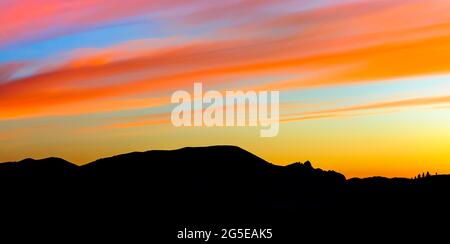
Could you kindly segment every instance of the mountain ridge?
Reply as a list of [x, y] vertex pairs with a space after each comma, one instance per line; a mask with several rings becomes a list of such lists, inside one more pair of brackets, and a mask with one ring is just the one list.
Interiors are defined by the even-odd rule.
[[[215, 146], [192, 147], [186, 147], [170, 150], [162, 150], [158, 149], [156, 150], [136, 151], [100, 158], [82, 165], [78, 165], [59, 157], [50, 157], [37, 159], [31, 158], [26, 158], [19, 161], [0, 162], [0, 176], [3, 170], [4, 171], [9, 169], [16, 168], [15, 170], [35, 170], [41, 167], [43, 168], [40, 172], [51, 169], [54, 174], [56, 169], [49, 167], [48, 163], [52, 164], [61, 170], [73, 170], [77, 169], [79, 170], [92, 167], [97, 164], [102, 164], [108, 161], [125, 160], [128, 158], [139, 156], [149, 157], [158, 154], [170, 154], [188, 151], [198, 151], [195, 153], [203, 153], [207, 151], [218, 149], [220, 150], [235, 151], [246, 154], [251, 157], [260, 161], [268, 167], [279, 168], [300, 168], [304, 167], [310, 169], [327, 172], [332, 172], [343, 175], [342, 174], [333, 170], [324, 170], [320, 168], [313, 168], [310, 161], [305, 161], [304, 163], [296, 162], [282, 166], [273, 164], [242, 148], [232, 145], [213, 145]], [[358, 177], [346, 178], [343, 174], [344, 178], [349, 181], [383, 179], [388, 180], [410, 180], [410, 178], [402, 177], [386, 177], [377, 175], [366, 177]], [[441, 174], [438, 176], [445, 176], [448, 174]], [[436, 176], [435, 174], [430, 177]]]
[[[125, 159], [130, 157], [141, 156], [149, 156], [152, 154], [171, 153], [175, 153], [193, 150], [198, 152], [195, 153], [205, 153], [201, 151], [215, 150], [216, 149], [222, 150], [224, 149], [228, 151], [233, 150], [238, 151], [236, 152], [247, 154], [247, 156], [252, 157], [257, 160], [269, 167], [288, 168], [303, 167], [305, 164], [309, 169], [314, 169], [309, 161], [305, 161], [305, 163], [296, 162], [286, 165], [282, 166], [273, 164], [237, 146], [229, 145], [213, 145], [215, 146], [193, 147], [184, 147], [172, 150], [158, 150], [136, 151], [100, 158], [82, 165], [78, 165], [59, 157], [51, 157], [38, 159], [30, 158], [26, 158], [20, 161], [0, 162], [0, 171], [9, 166], [16, 166], [21, 167], [26, 165], [23, 164], [45, 164], [50, 162], [59, 161], [65, 163], [67, 167], [74, 168], [87, 168], [97, 164], [118, 159]], [[333, 170], [327, 170], [333, 172], [337, 172]], [[322, 170], [318, 168], [316, 169]]]
[[[325, 228], [332, 231], [339, 228], [346, 232], [348, 224], [358, 229], [368, 225], [374, 228], [387, 228], [384, 220], [388, 218], [392, 220], [389, 228], [398, 228], [395, 221], [439, 215], [447, 210], [450, 203], [450, 175], [433, 176], [417, 179], [375, 177], [346, 179], [344, 175], [333, 171], [314, 168], [309, 161], [282, 166], [273, 165], [263, 159], [240, 148], [227, 146], [215, 146], [196, 148], [189, 147], [176, 150], [155, 150], [123, 154], [96, 160], [86, 165], [78, 166], [59, 158], [48, 158], [39, 160], [27, 159], [0, 165], [0, 208], [15, 215], [40, 216], [36, 219], [55, 218], [55, 223], [66, 223], [70, 220], [82, 221], [95, 229], [99, 224], [121, 232], [121, 227], [132, 231], [139, 229], [146, 233], [146, 226], [140, 225], [150, 220], [155, 224], [169, 223], [168, 232], [187, 223], [259, 223], [280, 224], [276, 231], [294, 235], [298, 230], [289, 227], [302, 226], [304, 232]], [[403, 221], [410, 231], [418, 221]], [[379, 218], [380, 226], [374, 220]]]

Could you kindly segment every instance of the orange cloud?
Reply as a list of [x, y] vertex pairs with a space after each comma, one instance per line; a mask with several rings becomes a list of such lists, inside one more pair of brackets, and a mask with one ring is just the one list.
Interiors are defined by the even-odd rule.
[[287, 115], [287, 116], [281, 120], [287, 122], [291, 121], [306, 120], [311, 119], [330, 118], [346, 116], [355, 116], [355, 114], [348, 114], [348, 112], [385, 109], [407, 107], [422, 106], [439, 105], [446, 104], [450, 103], [450, 96], [438, 96], [436, 97], [427, 97], [407, 99], [394, 101], [374, 103], [331, 109], [300, 113]]
[[[227, 27], [238, 33], [251, 30], [271, 30], [274, 26], [281, 31], [280, 35], [272, 35], [270, 31], [265, 34], [254, 37], [245, 33], [241, 36], [230, 36], [220, 39], [196, 39], [153, 48], [136, 41], [101, 50], [85, 50], [73, 53], [68, 62], [28, 77], [12, 80], [0, 86], [0, 118], [8, 118], [34, 116], [45, 114], [66, 114], [65, 106], [72, 106], [74, 113], [102, 111], [117, 106], [114, 101], [144, 93], [164, 97], [166, 92], [191, 84], [195, 81], [214, 82], [227, 82], [227, 78], [236, 77], [252, 79], [267, 76], [299, 75], [296, 79], [286, 80], [281, 79], [266, 86], [256, 86], [260, 89], [289, 89], [316, 86], [330, 86], [363, 82], [377, 82], [385, 79], [450, 72], [450, 16], [438, 14], [449, 8], [449, 4], [441, 1], [417, 2], [402, 1], [394, 3], [384, 1], [370, 4], [345, 4], [277, 16], [270, 16], [265, 20], [247, 26]], [[62, 9], [75, 9], [90, 8], [98, 2], [80, 2], [79, 5], [66, 3], [53, 5], [57, 10], [36, 8], [29, 18], [49, 18]], [[143, 2], [135, 1], [121, 10], [114, 0], [110, 8], [111, 12], [100, 14], [94, 18], [107, 19], [140, 11]], [[19, 22], [4, 29], [19, 29], [28, 22]], [[431, 18], [414, 18], [420, 14]], [[105, 106], [95, 106], [102, 100]], [[155, 2], [153, 7], [166, 4]], [[8, 79], [12, 75], [3, 72]], [[128, 104], [132, 109], [134, 104]]]

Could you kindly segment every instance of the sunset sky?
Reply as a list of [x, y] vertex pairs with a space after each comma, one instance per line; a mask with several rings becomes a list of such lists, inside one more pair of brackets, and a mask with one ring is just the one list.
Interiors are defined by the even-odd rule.
[[[339, 171], [349, 177], [363, 177], [376, 175], [412, 177], [423, 171], [450, 173], [450, 0], [295, 0], [204, 1], [184, 0], [75, 0], [71, 1], [43, 0], [0, 0], [0, 162], [54, 156], [79, 164], [87, 163], [98, 158], [127, 152], [222, 144], [237, 145], [273, 163], [282, 165], [309, 160], [317, 167]], [[170, 122], [170, 113], [174, 105], [170, 103], [170, 95], [177, 90], [192, 90], [193, 82], [202, 82], [205, 90], [280, 90], [281, 123], [278, 136], [273, 138], [260, 138], [258, 127], [214, 128], [175, 128]]]

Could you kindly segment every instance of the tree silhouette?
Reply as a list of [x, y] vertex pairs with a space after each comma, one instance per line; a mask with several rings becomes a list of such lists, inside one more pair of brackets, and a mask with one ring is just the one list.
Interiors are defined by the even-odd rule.
[[427, 170], [426, 177], [430, 177], [430, 174]]

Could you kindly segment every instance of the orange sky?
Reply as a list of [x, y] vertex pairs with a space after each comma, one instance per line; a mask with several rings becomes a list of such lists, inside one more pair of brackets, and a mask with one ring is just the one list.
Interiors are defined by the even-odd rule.
[[[389, 176], [412, 176], [424, 170], [450, 173], [450, 156], [447, 149], [449, 131], [450, 75], [450, 3], [444, 0], [380, 1], [233, 1], [213, 4], [203, 1], [146, 1], [142, 0], [118, 1], [69, 1], [43, 0], [25, 4], [21, 1], [0, 2], [0, 22], [5, 23], [0, 31], [0, 144], [0, 161], [17, 160], [27, 157], [60, 156], [80, 164], [105, 156], [137, 150], [161, 149], [200, 145], [231, 144], [241, 146], [277, 164], [311, 160], [317, 166], [343, 172], [348, 176], [384, 175]], [[192, 89], [192, 83], [202, 81], [206, 89], [236, 89], [279, 90], [281, 95], [281, 119], [280, 136], [272, 139], [261, 139], [253, 128], [174, 128], [170, 123], [170, 95], [177, 89]]]

